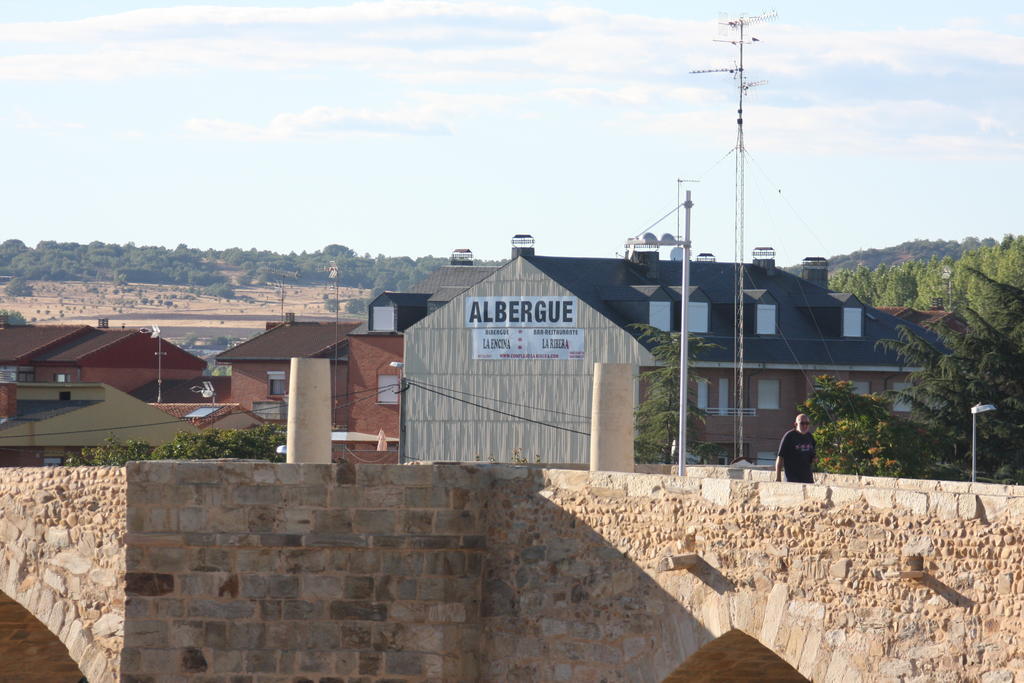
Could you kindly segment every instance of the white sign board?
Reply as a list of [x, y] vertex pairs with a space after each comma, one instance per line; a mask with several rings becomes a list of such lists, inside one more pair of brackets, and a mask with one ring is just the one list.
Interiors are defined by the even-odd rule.
[[506, 359], [529, 360], [575, 360], [584, 358], [584, 331], [580, 329], [550, 328], [490, 328], [490, 329], [472, 329], [472, 358], [476, 360], [501, 360]]
[[467, 297], [465, 301], [465, 314], [466, 326], [470, 328], [534, 328], [577, 327], [578, 304], [576, 297], [540, 296], [494, 296], [492, 297]]

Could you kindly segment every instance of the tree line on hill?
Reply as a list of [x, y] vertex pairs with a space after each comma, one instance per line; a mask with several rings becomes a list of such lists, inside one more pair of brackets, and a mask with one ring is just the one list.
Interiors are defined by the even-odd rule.
[[16, 238], [0, 242], [0, 274], [15, 278], [20, 284], [27, 280], [62, 281], [101, 281], [180, 285], [211, 289], [210, 293], [220, 296], [232, 296], [232, 285], [258, 285], [280, 281], [304, 285], [328, 284], [328, 265], [333, 260], [338, 268], [338, 282], [340, 286], [378, 291], [407, 289], [446, 263], [447, 259], [430, 256], [415, 258], [360, 255], [344, 245], [331, 244], [318, 251], [282, 254], [264, 250], [233, 248], [222, 250], [199, 250], [180, 243], [174, 250], [162, 247], [108, 244], [96, 241], [87, 244], [42, 241], [32, 248]]
[[853, 269], [832, 269], [828, 287], [835, 291], [854, 293], [863, 303], [873, 306], [903, 306], [927, 310], [940, 301], [944, 309], [955, 311], [967, 307], [985, 315], [992, 312], [993, 300], [991, 290], [972, 274], [976, 272], [1001, 282], [1024, 283], [1024, 236], [1007, 235], [1002, 241], [983, 245], [962, 253], [958, 258], [948, 255], [941, 257], [933, 254], [928, 260], [907, 261], [893, 265], [882, 263], [873, 268], [860, 265]]

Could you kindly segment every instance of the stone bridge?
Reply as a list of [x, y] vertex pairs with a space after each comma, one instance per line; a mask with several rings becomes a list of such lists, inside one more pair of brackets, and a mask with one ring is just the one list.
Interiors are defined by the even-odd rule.
[[830, 476], [814, 486], [758, 481], [763, 471], [691, 468], [690, 476], [597, 473], [499, 465], [308, 465], [212, 461], [131, 463], [127, 468], [0, 469], [0, 681], [89, 681], [238, 683], [374, 681], [623, 681], [746, 680], [1024, 682], [1024, 652], [1019, 644], [1024, 611], [1024, 487]]

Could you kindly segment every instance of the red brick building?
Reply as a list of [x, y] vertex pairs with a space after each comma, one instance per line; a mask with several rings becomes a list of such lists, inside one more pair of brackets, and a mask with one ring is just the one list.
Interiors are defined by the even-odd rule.
[[[206, 367], [205, 361], [164, 340], [154, 338], [149, 330], [96, 328], [86, 325], [74, 326], [52, 325], [0, 325], [0, 369], [11, 381], [72, 383], [97, 382], [128, 392], [161, 377], [165, 380], [184, 379], [199, 375]], [[158, 351], [162, 354], [158, 368]]]
[[401, 374], [399, 368], [392, 367], [390, 363], [402, 361], [403, 339], [399, 332], [371, 332], [364, 329], [348, 335], [348, 379], [346, 400], [350, 403], [348, 417], [348, 431], [376, 435], [383, 428], [386, 437], [398, 439], [399, 435], [400, 413], [398, 388]]
[[290, 362], [291, 357], [330, 359], [332, 367], [333, 422], [336, 427], [346, 427], [348, 418], [348, 402], [345, 396], [348, 379], [348, 333], [360, 324], [356, 322], [328, 323], [290, 321], [283, 323], [269, 323], [265, 332], [218, 355], [216, 359], [218, 364], [231, 366], [230, 400], [265, 420], [279, 422], [287, 420]]

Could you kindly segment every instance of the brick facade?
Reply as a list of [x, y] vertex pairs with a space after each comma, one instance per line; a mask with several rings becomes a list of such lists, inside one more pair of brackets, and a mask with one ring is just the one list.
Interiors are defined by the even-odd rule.
[[[276, 402], [287, 403], [289, 386], [290, 360], [248, 361], [234, 360], [231, 364], [231, 402], [240, 404], [245, 410], [252, 410], [263, 419], [273, 419], [271, 414], [254, 410], [254, 404], [261, 402]], [[348, 402], [343, 395], [346, 390], [348, 371], [348, 364], [341, 360], [336, 367], [333, 387], [337, 387], [336, 391], [339, 397], [333, 418], [335, 427], [344, 427], [348, 419]], [[267, 372], [284, 372], [286, 380], [283, 394], [271, 394]]]
[[348, 336], [349, 352], [348, 383], [346, 402], [352, 403], [349, 409], [349, 431], [371, 434], [376, 434], [383, 428], [387, 437], [399, 437], [400, 408], [398, 403], [381, 403], [376, 393], [379, 375], [400, 376], [399, 369], [389, 366], [391, 362], [402, 361], [403, 351], [403, 338], [396, 334], [369, 334]]

